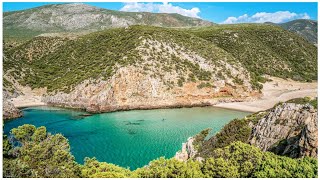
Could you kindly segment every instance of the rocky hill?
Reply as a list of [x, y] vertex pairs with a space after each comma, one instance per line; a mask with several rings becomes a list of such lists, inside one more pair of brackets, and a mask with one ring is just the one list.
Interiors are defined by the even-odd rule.
[[100, 8], [79, 3], [73, 3], [69, 4], [62, 4], [48, 5], [30, 9], [20, 11], [8, 12], [4, 12], [3, 20], [4, 34], [5, 38], [26, 39], [43, 33], [62, 32], [79, 32], [86, 31], [90, 32], [118, 27], [126, 27], [132, 25], [148, 25], [166, 27], [180, 27], [203, 26], [208, 26], [213, 25], [213, 23], [195, 18], [187, 17], [177, 14], [138, 12], [128, 12], [116, 11]]
[[[46, 88], [48, 93], [43, 100], [51, 104], [82, 108], [92, 112], [109, 111], [122, 109], [166, 107], [177, 106], [206, 105], [217, 101], [216, 97], [236, 97], [249, 96], [253, 91], [247, 71], [230, 55], [223, 50], [194, 35], [177, 30], [144, 26], [134, 26], [127, 28], [113, 29], [84, 36], [74, 39], [65, 40], [48, 37], [38, 37], [19, 46], [5, 52], [5, 76], [8, 86], [17, 83], [34, 88]], [[47, 51], [49, 45], [51, 50]]]
[[313, 20], [301, 19], [297, 20], [295, 20], [284, 23], [276, 24], [272, 23], [268, 23], [271, 24], [276, 25], [281, 27], [287, 30], [295, 33], [299, 35], [304, 38], [311, 43], [316, 45], [317, 43], [318, 24], [318, 22]]
[[[179, 153], [177, 153], [176, 158], [180, 160], [186, 160], [189, 158], [194, 158], [200, 160], [204, 158], [215, 156], [213, 153], [215, 149], [225, 147], [234, 142], [239, 141], [253, 145], [264, 151], [269, 151], [279, 155], [288, 156], [292, 158], [311, 157], [317, 157], [318, 143], [318, 132], [317, 99], [311, 100], [308, 98], [297, 98], [284, 103], [280, 103], [269, 110], [256, 113], [248, 116], [243, 119], [237, 119], [232, 121], [228, 124], [218, 133], [207, 140], [204, 139], [208, 134], [208, 130], [203, 131], [194, 137], [188, 139], [183, 156]], [[196, 140], [200, 136], [203, 138]]]
[[28, 86], [36, 90], [42, 89], [42, 101], [54, 105], [85, 109], [92, 112], [101, 112], [131, 109], [144, 109], [166, 107], [199, 106], [214, 104], [218, 102], [242, 100], [248, 97], [255, 97], [259, 95], [260, 83], [265, 81], [264, 74], [303, 81], [316, 80], [317, 74], [316, 47], [308, 43], [303, 39], [280, 28], [268, 25], [234, 25], [205, 28], [189, 29], [177, 29], [146, 26], [132, 26], [125, 28], [116, 28], [75, 37], [53, 36], [40, 36], [21, 44], [13, 46], [5, 46], [4, 53], [4, 88], [9, 92], [24, 93], [20, 87]]

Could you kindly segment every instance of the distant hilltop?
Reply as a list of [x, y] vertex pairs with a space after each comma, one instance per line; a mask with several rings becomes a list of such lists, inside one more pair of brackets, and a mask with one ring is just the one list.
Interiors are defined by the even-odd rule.
[[179, 14], [158, 13], [140, 12], [127, 12], [110, 10], [101, 8], [79, 3], [71, 3], [69, 4], [61, 4], [47, 5], [43, 6], [20, 11], [8, 12], [4, 12], [3, 23], [5, 36], [15, 37], [24, 36], [24, 37], [33, 36], [43, 33], [54, 32], [63, 32], [96, 31], [110, 28], [125, 27], [132, 25], [148, 25], [166, 27], [185, 27], [208, 26], [215, 24], [201, 19], [183, 16]]
[[270, 24], [277, 25], [287, 30], [295, 33], [301, 36], [311, 43], [317, 45], [317, 39], [318, 25], [317, 21], [304, 19], [298, 19], [300, 20], [295, 20], [284, 23], [274, 24], [276, 23], [267, 22], [265, 23]]

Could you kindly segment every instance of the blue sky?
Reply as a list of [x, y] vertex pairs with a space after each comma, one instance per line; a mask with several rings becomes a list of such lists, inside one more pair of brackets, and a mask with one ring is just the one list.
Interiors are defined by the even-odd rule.
[[[222, 3], [214, 2], [192, 2], [184, 3], [180, 2], [160, 3], [130, 3], [96, 2], [87, 2], [86, 4], [113, 10], [132, 11], [149, 11], [154, 12], [177, 13], [187, 16], [200, 18], [217, 23], [231, 23], [256, 22], [256, 23], [269, 21], [279, 23], [301, 18], [317, 20], [317, 3], [313, 2], [295, 3], [290, 2], [280, 3], [269, 2], [265, 3], [226, 2]], [[32, 2], [3, 2], [3, 11], [10, 11], [21, 10], [49, 4], [56, 4], [58, 3]]]

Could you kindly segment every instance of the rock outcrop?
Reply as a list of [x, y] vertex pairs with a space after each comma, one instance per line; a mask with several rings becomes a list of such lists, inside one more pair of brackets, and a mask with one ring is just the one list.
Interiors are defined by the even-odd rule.
[[235, 119], [225, 126], [220, 132], [206, 140], [204, 139], [208, 134], [204, 129], [201, 136], [197, 135], [192, 138], [189, 138], [187, 142], [182, 144], [182, 150], [176, 153], [175, 158], [182, 161], [185, 161], [191, 158], [201, 161], [201, 159], [211, 157], [214, 155], [212, 153], [215, 149], [224, 147], [234, 142], [239, 141], [256, 146], [264, 151], [270, 151], [279, 155], [288, 156], [292, 158], [308, 157], [317, 157], [318, 143], [318, 118], [317, 111], [313, 106], [316, 101], [312, 100], [308, 102], [303, 102], [301, 99], [300, 102], [294, 103], [282, 103], [269, 110], [249, 115], [242, 119]]
[[309, 156], [313, 157], [317, 157], [318, 141], [318, 118], [317, 111], [314, 107], [309, 104], [304, 104], [284, 103], [277, 106], [273, 109], [254, 126], [252, 132], [249, 143], [258, 147], [265, 151], [271, 151], [277, 153], [275, 154], [284, 155], [295, 158]]
[[22, 116], [22, 112], [17, 108], [10, 102], [10, 98], [17, 96], [17, 95], [10, 96], [10, 95], [7, 91], [3, 91], [3, 120], [6, 120], [20, 117]]
[[173, 157], [176, 159], [180, 161], [187, 161], [188, 159], [192, 159], [197, 153], [197, 151], [194, 146], [193, 143], [195, 139], [193, 137], [189, 137], [187, 141], [188, 142], [182, 143], [182, 147], [181, 151], [177, 152], [175, 156]]
[[6, 120], [20, 117], [22, 116], [22, 112], [17, 108], [10, 102], [8, 100], [4, 100], [3, 103], [3, 119]]

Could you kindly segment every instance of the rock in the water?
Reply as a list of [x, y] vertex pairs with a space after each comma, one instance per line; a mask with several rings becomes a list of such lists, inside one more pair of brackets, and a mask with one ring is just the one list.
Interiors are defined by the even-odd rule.
[[251, 136], [249, 140], [250, 144], [254, 145], [260, 148], [265, 151], [271, 151], [277, 153], [275, 154], [284, 155], [294, 158], [304, 157], [306, 156], [317, 157], [318, 141], [317, 115], [317, 111], [314, 107], [309, 104], [304, 104], [284, 103], [277, 106], [273, 109], [263, 118], [259, 120], [258, 124], [254, 126], [252, 132]]

